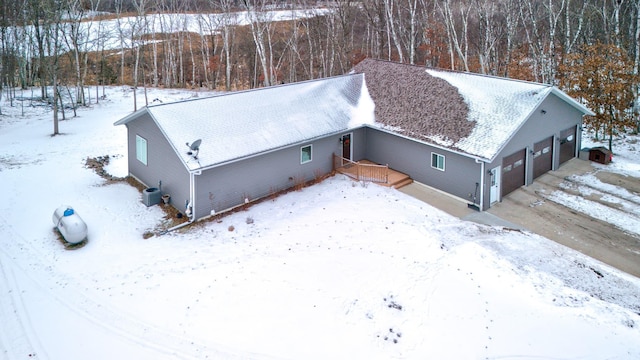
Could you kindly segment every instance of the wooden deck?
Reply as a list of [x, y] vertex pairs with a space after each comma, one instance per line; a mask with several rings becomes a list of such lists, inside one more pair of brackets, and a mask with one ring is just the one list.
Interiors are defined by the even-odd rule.
[[359, 181], [369, 181], [383, 186], [392, 187], [397, 189], [412, 183], [413, 181], [408, 175], [392, 169], [385, 165], [380, 165], [368, 160], [362, 160], [357, 162], [353, 162], [336, 156], [335, 170], [352, 178]]

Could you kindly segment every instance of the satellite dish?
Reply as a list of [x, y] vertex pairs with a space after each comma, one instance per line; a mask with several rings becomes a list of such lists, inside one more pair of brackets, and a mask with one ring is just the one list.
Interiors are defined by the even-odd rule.
[[191, 150], [186, 153], [189, 155], [193, 155], [194, 159], [198, 160], [197, 159], [197, 156], [199, 152], [199, 148], [202, 141], [201, 139], [197, 139], [199, 140], [195, 140], [191, 145], [187, 142], [186, 144], [190, 149]]
[[190, 145], [191, 150], [196, 151], [200, 150], [199, 149], [199, 147], [202, 141], [203, 140], [199, 139], [195, 141]]

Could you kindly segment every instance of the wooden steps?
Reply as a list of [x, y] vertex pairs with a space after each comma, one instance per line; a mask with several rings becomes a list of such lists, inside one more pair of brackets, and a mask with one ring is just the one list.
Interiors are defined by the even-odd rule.
[[401, 188], [410, 184], [413, 183], [413, 179], [409, 178], [411, 177], [405, 176], [407, 177], [403, 179], [389, 185], [391, 187], [397, 189]]
[[413, 182], [413, 179], [410, 178], [409, 175], [402, 173], [392, 169], [389, 169], [388, 178], [388, 184], [380, 184], [382, 185], [398, 189], [409, 184]]

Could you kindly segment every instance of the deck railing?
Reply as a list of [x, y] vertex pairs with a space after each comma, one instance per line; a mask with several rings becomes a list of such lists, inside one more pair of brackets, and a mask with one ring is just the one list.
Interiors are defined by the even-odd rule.
[[352, 161], [334, 154], [333, 156], [334, 160], [334, 169], [339, 172], [359, 181], [366, 181], [387, 184], [389, 179], [389, 169], [388, 165], [371, 164]]

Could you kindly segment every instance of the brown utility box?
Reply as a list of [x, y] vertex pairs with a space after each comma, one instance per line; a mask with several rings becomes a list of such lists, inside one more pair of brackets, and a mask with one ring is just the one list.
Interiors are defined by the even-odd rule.
[[607, 149], [608, 148], [602, 147], [596, 147], [589, 150], [589, 160], [603, 164], [608, 164], [612, 159], [612, 152]]

